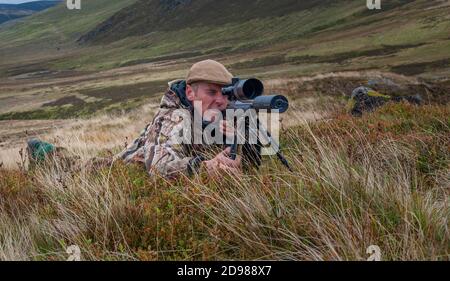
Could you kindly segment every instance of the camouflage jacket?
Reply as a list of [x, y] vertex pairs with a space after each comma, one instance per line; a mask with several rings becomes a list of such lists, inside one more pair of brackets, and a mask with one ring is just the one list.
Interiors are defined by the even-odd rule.
[[138, 137], [123, 151], [118, 156], [126, 163], [143, 163], [148, 173], [151, 175], [157, 174], [166, 178], [175, 178], [182, 174], [190, 176], [198, 172], [202, 161], [209, 159], [224, 149], [224, 145], [214, 144], [209, 145], [201, 144], [201, 145], [181, 143], [174, 138], [183, 134], [183, 130], [186, 123], [183, 124], [184, 118], [192, 118], [188, 124], [193, 124], [193, 110], [184, 93], [185, 89], [180, 87], [182, 80], [169, 82], [169, 88], [163, 96], [160, 105], [159, 109], [152, 122], [148, 124]]

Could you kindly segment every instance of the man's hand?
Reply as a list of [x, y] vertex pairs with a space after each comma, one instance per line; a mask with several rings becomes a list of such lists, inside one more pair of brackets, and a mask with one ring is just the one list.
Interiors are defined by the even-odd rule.
[[233, 161], [230, 157], [231, 147], [228, 147], [214, 158], [210, 160], [204, 161], [204, 163], [208, 172], [211, 176], [220, 176], [222, 172], [226, 172], [233, 175], [238, 175], [242, 173], [241, 168], [241, 157], [239, 156]]

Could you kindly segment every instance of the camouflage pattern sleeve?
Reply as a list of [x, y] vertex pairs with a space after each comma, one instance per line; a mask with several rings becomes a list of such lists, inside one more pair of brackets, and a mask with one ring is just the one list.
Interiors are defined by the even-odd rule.
[[166, 178], [175, 178], [183, 174], [190, 176], [198, 170], [202, 161], [205, 160], [200, 156], [192, 155], [186, 148], [186, 144], [182, 144], [182, 139], [187, 133], [186, 129], [190, 127], [190, 117], [189, 113], [182, 109], [160, 109], [154, 119], [153, 123], [148, 127], [144, 147], [143, 145], [145, 167], [150, 176], [157, 174]]

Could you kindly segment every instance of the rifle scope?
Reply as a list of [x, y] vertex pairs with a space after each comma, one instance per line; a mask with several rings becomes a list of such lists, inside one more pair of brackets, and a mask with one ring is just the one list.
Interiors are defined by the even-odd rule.
[[246, 79], [232, 78], [232, 84], [222, 88], [222, 94], [228, 96], [230, 100], [251, 100], [257, 97], [262, 95], [264, 91], [263, 83], [259, 80], [254, 78]]
[[284, 113], [289, 108], [289, 103], [287, 98], [281, 95], [271, 95], [269, 96], [259, 96], [252, 100], [242, 101], [237, 101], [231, 102], [228, 108], [233, 109], [243, 109], [244, 111], [249, 109], [260, 110], [278, 110], [279, 113]]

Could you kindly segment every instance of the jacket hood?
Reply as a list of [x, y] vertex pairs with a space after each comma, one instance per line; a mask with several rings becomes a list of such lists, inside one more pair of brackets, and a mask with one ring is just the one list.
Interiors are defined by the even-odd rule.
[[165, 108], [180, 108], [191, 109], [193, 104], [189, 101], [186, 96], [186, 80], [175, 80], [168, 83], [169, 88], [163, 97], [161, 103], [160, 107]]

